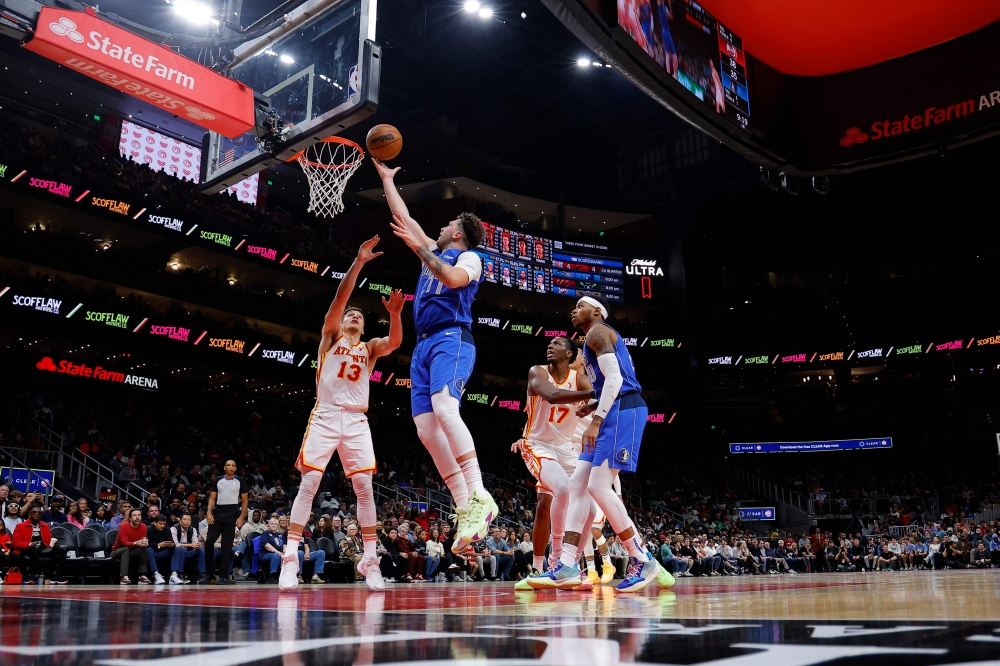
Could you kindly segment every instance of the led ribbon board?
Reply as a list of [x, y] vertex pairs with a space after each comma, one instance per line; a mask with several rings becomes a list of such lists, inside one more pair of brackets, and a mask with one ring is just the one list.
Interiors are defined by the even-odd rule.
[[765, 443], [733, 443], [729, 445], [730, 453], [761, 453], [784, 452], [806, 452], [856, 450], [885, 449], [893, 447], [891, 437], [879, 438], [843, 440]]

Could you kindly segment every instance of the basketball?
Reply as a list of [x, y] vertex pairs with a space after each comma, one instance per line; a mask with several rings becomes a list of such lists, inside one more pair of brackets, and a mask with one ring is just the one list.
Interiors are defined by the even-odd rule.
[[373, 127], [368, 133], [366, 139], [366, 145], [369, 152], [373, 157], [381, 161], [386, 161], [394, 159], [400, 152], [403, 144], [401, 136], [399, 132], [394, 126], [386, 124], [380, 124]]

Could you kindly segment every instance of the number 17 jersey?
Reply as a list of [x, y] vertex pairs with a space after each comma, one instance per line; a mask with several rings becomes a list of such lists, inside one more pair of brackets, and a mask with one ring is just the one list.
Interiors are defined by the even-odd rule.
[[369, 378], [370, 372], [368, 346], [363, 340], [352, 346], [341, 336], [320, 359], [317, 375], [317, 403], [335, 405], [353, 411], [367, 411], [369, 402]]
[[[523, 440], [531, 440], [554, 445], [562, 445], [573, 444], [574, 434], [578, 420], [575, 404], [566, 404], [552, 405], [538, 395], [528, 395], [528, 418], [523, 434]], [[549, 372], [547, 366], [540, 366], [545, 370], [547, 378], [556, 388], [571, 391], [577, 391], [577, 370], [570, 369], [564, 383], [557, 383]]]

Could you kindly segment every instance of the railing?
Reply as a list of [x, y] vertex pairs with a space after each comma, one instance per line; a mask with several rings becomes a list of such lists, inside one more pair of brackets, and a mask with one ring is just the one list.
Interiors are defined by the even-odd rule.
[[681, 513], [679, 513], [668, 508], [665, 503], [659, 500], [651, 500], [649, 503], [651, 508], [659, 513], [667, 515], [674, 520], [681, 523], [686, 528], [690, 521], [689, 517]]
[[55, 454], [52, 463], [58, 477], [63, 479], [85, 492], [92, 493], [94, 500], [99, 499], [102, 487], [109, 487], [116, 491], [119, 499], [127, 498], [137, 502], [144, 502], [149, 492], [132, 482], [126, 488], [119, 485], [114, 471], [94, 458], [78, 450], [65, 450], [62, 436], [47, 426], [32, 418], [28, 424], [28, 434], [42, 446], [44, 451]]
[[1000, 520], [1000, 504], [995, 504], [985, 509], [981, 512], [975, 513], [975, 520], [977, 524], [984, 521], [988, 522]]
[[[397, 486], [387, 486], [382, 484], [372, 483], [377, 502], [384, 501], [393, 501], [407, 503], [426, 503], [429, 510], [436, 510], [443, 520], [453, 513], [450, 497], [432, 489]], [[515, 521], [499, 515], [494, 522], [498, 525], [512, 527], [518, 525]], [[444, 501], [435, 498], [445, 497]]]
[[797, 492], [789, 490], [777, 484], [760, 478], [753, 474], [737, 468], [730, 467], [730, 474], [737, 482], [741, 483], [744, 487], [758, 495], [769, 498], [796, 509], [809, 515], [813, 515], [813, 508], [808, 497]]
[[[0, 447], [1, 451], [10, 459], [10, 464], [13, 473], [13, 468], [28, 470], [28, 490], [32, 487], [31, 481], [32, 477], [38, 477], [39, 481], [38, 485], [44, 488], [48, 485], [48, 481], [32, 470], [39, 469], [55, 469], [54, 458], [58, 457], [58, 452], [32, 449]], [[65, 490], [58, 488], [54, 482], [51, 491], [65, 495]], [[39, 491], [48, 496], [48, 490]]]

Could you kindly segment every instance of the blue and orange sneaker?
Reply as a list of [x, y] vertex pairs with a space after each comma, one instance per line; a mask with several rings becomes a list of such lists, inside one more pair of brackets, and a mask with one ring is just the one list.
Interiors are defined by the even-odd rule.
[[533, 576], [529, 576], [527, 580], [530, 587], [535, 590], [548, 589], [566, 589], [579, 587], [583, 582], [580, 570], [578, 565], [569, 567], [559, 562], [556, 568]]
[[642, 562], [634, 557], [630, 557], [624, 580], [616, 587], [617, 591], [630, 593], [639, 591], [643, 589], [652, 581], [657, 579], [661, 568], [659, 564], [654, 558], [650, 557], [648, 562]]

